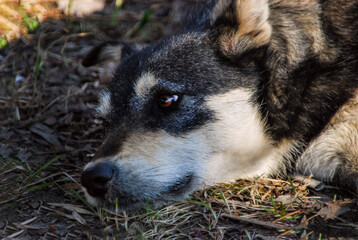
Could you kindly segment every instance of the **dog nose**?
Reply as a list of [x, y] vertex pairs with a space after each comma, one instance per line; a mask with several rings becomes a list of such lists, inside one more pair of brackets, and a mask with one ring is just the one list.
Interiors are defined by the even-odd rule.
[[115, 173], [116, 169], [114, 165], [106, 162], [100, 162], [95, 165], [91, 167], [90, 167], [83, 172], [81, 178], [81, 184], [86, 188], [88, 193], [92, 196], [97, 197], [102, 197], [107, 193], [108, 189], [107, 185], [106, 184], [111, 180]]

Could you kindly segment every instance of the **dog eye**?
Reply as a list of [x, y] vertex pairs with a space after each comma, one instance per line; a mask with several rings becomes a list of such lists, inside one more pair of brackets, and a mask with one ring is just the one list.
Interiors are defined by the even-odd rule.
[[161, 108], [168, 108], [172, 106], [173, 106], [174, 103], [178, 101], [179, 97], [178, 95], [161, 95], [160, 97], [159, 95], [158, 103]]

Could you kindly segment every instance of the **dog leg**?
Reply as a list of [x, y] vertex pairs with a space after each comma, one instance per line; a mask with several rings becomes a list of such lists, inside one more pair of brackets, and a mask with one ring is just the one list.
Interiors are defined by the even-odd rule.
[[297, 169], [299, 173], [306, 175], [312, 174], [314, 178], [327, 182], [333, 182], [340, 183], [341, 186], [349, 188], [358, 192], [358, 101], [355, 99], [343, 107], [332, 120], [330, 124], [324, 132], [310, 145], [297, 162]]

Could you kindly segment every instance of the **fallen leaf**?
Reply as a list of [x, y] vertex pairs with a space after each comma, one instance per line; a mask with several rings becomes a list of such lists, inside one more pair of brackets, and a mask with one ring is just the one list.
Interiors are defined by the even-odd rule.
[[40, 136], [48, 142], [60, 148], [61, 149], [63, 148], [57, 137], [52, 129], [41, 123], [34, 123], [30, 128], [31, 131], [36, 134]]
[[74, 211], [73, 213], [72, 211], [72, 216], [73, 216], [75, 220], [77, 220], [80, 224], [85, 225], [87, 224], [85, 220], [83, 220], [85, 219], [81, 217], [78, 213]]
[[318, 213], [321, 217], [327, 220], [328, 219], [333, 219], [344, 213], [349, 211], [350, 209], [350, 208], [342, 206], [343, 205], [339, 202], [337, 201], [335, 202], [329, 202], [325, 204], [328, 206], [323, 207]]
[[82, 214], [93, 215], [93, 213], [87, 210], [82, 208], [82, 207], [76, 205], [63, 203], [47, 203], [51, 206], [59, 207], [63, 208], [72, 212], [74, 211]]
[[275, 200], [274, 198], [274, 201], [279, 203], [280, 202], [285, 205], [285, 204], [289, 204], [292, 203], [293, 197], [293, 196], [289, 194], [284, 194], [286, 195], [282, 195], [278, 196]]

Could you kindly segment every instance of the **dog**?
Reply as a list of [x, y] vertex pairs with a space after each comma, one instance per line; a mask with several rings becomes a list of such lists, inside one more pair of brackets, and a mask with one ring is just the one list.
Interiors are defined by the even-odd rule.
[[183, 200], [195, 191], [207, 186], [240, 178], [287, 176], [294, 174], [311, 175], [318, 180], [356, 191], [358, 185], [358, 2], [341, 0], [221, 0], [212, 2], [192, 20], [186, 30], [144, 48], [134, 44], [110, 42], [94, 47], [82, 62], [87, 67], [110, 57], [120, 63], [108, 88], [100, 94], [98, 112], [103, 119], [107, 133], [93, 160], [85, 166], [81, 179], [88, 202], [93, 205], [116, 205], [125, 210], [141, 209], [149, 204], [154, 208], [170, 202]]

